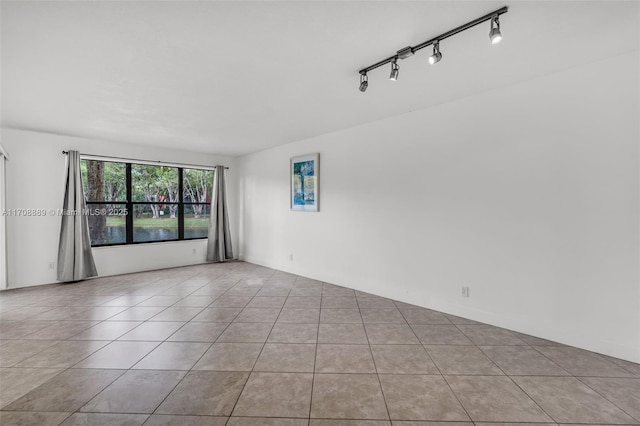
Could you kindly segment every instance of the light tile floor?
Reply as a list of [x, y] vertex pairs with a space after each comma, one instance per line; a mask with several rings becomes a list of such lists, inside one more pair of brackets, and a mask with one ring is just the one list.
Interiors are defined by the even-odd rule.
[[640, 424], [640, 365], [437, 312], [242, 262], [205, 265], [102, 278], [66, 285], [52, 285], [0, 292], [0, 425], [261, 425], [362, 426], [446, 424], [450, 426], [479, 423], [598, 424]]

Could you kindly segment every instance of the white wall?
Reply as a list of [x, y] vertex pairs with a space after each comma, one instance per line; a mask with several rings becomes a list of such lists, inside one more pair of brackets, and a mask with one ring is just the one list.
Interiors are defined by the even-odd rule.
[[[66, 159], [61, 150], [77, 150], [81, 153], [88, 154], [193, 164], [210, 165], [224, 164], [231, 168], [227, 171], [227, 180], [232, 231], [234, 245], [238, 240], [236, 218], [237, 192], [235, 159], [198, 153], [154, 148], [146, 146], [101, 141], [10, 129], [2, 129], [2, 143], [11, 154], [11, 161], [7, 162], [7, 209], [61, 209], [64, 195], [65, 165]], [[56, 270], [49, 270], [49, 262], [56, 263], [61, 217], [9, 217], [7, 222], [9, 288], [21, 287], [56, 282]], [[206, 259], [206, 240], [131, 245], [124, 247], [103, 247], [92, 249], [99, 275], [103, 276], [203, 263]]]
[[[640, 191], [639, 160], [638, 52], [634, 52], [428, 109], [275, 148], [239, 158], [241, 257], [248, 261], [501, 326], [634, 361], [640, 361], [639, 198]], [[313, 152], [321, 153], [320, 213], [289, 212], [289, 157]], [[471, 298], [461, 298], [461, 285], [469, 285]], [[364, 94], [376, 102], [375, 92]]]
[[5, 167], [6, 157], [8, 155], [2, 145], [0, 143], [0, 216], [0, 241], [0, 290], [7, 288], [6, 251], [6, 216], [1, 214], [5, 209]]

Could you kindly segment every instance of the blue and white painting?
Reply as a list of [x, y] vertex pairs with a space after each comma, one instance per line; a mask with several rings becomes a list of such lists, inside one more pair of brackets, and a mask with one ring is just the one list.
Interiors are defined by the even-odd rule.
[[304, 155], [306, 156], [295, 157], [291, 159], [291, 197], [291, 206], [292, 210], [310, 211], [318, 211], [318, 202], [317, 198], [318, 190], [318, 154]]

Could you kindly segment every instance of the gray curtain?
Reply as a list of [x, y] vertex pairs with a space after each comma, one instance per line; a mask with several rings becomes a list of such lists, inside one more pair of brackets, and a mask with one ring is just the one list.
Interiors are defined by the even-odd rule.
[[209, 223], [207, 250], [207, 261], [218, 262], [222, 262], [233, 259], [233, 256], [227, 206], [225, 175], [225, 166], [216, 166], [213, 182], [213, 190]]
[[58, 253], [57, 276], [58, 281], [69, 282], [78, 281], [89, 277], [98, 276], [92, 253], [89, 233], [88, 218], [83, 214], [86, 208], [83, 193], [81, 178], [80, 157], [78, 151], [69, 151], [67, 162], [68, 167], [65, 193], [61, 228]]

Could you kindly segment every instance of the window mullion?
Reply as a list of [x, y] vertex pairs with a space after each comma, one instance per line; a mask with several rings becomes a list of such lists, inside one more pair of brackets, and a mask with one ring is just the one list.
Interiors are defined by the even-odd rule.
[[183, 168], [178, 168], [178, 190], [179, 194], [178, 195], [178, 240], [184, 240], [184, 227], [185, 213], [184, 209], [183, 186]]
[[126, 163], [126, 189], [127, 205], [126, 226], [126, 243], [130, 245], [133, 241], [133, 214], [134, 214], [132, 197], [133, 199], [132, 186], [132, 167], [131, 163]]

